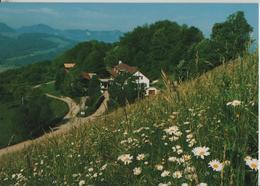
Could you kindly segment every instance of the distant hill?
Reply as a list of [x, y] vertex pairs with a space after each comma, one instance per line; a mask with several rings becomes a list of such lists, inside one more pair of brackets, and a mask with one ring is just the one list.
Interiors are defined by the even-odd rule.
[[55, 56], [67, 49], [73, 46], [75, 42], [64, 38], [46, 34], [32, 33], [18, 34], [14, 37], [10, 37], [6, 35], [0, 34], [0, 43], [1, 41], [0, 50], [0, 65], [9, 66], [21, 66], [32, 63], [42, 60], [51, 59]]
[[123, 33], [117, 30], [111, 31], [100, 31], [82, 30], [65, 30], [62, 32], [62, 36], [67, 38], [70, 39], [78, 41], [83, 41], [96, 40], [101, 41], [108, 42], [112, 43], [113, 42], [119, 41], [120, 37], [124, 34]]
[[0, 72], [7, 69], [22, 66], [27, 64], [34, 63], [38, 61], [51, 59], [55, 56], [69, 48], [71, 48], [76, 42], [63, 37], [45, 33], [21, 33], [10, 27], [4, 23], [0, 23]]
[[4, 33], [2, 32], [5, 32], [7, 33], [14, 32], [16, 31], [4, 23], [0, 23], [0, 32]]
[[47, 25], [43, 24], [38, 24], [36, 25], [28, 26], [24, 26], [17, 29], [17, 32], [22, 33], [40, 33], [51, 34], [56, 35], [56, 32], [58, 32], [58, 30], [56, 30]]
[[118, 41], [120, 37], [124, 34], [119, 31], [101, 31], [79, 30], [63, 30], [55, 29], [49, 26], [44, 24], [40, 24], [29, 26], [24, 26], [17, 29], [12, 28], [4, 23], [0, 23], [0, 72], [5, 70], [11, 68], [22, 66], [28, 64], [34, 63], [43, 60], [49, 60], [68, 49], [73, 47], [77, 42], [82, 41], [96, 40], [100, 41], [109, 42], [113, 42]]
[[71, 40], [78, 41], [84, 41], [95, 40], [107, 42], [114, 42], [118, 41], [123, 34], [123, 33], [117, 30], [107, 31], [93, 31], [86, 29], [70, 29], [64, 30], [56, 29], [44, 24], [39, 24], [35, 25], [29, 26], [24, 26], [20, 28], [17, 29], [17, 32], [22, 33], [42, 33], [49, 34], [57, 36], [60, 36]]

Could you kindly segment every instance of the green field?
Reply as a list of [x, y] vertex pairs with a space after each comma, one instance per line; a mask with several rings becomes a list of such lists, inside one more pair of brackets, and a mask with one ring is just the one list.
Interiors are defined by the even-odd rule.
[[11, 66], [7, 65], [0, 65], [0, 73], [10, 69], [18, 68], [15, 66], [9, 65]]
[[[49, 82], [51, 83], [46, 83], [41, 85], [39, 88], [42, 92], [53, 95], [58, 97], [63, 96], [64, 96], [59, 90], [55, 89], [55, 87], [54, 82]], [[77, 103], [79, 104], [81, 99], [81, 97], [73, 97], [72, 99]]]
[[0, 104], [0, 148], [6, 146], [10, 143], [16, 143], [22, 141], [26, 139], [25, 132], [22, 127], [15, 121], [15, 116], [17, 109], [17, 104], [13, 103], [9, 103], [7, 104]]
[[4, 60], [4, 63], [8, 66], [9, 64], [11, 69], [12, 67], [13, 66], [18, 65], [22, 66], [24, 61], [30, 61], [30, 63], [33, 63], [34, 61], [36, 62], [41, 60], [38, 59], [50, 59], [64, 50], [65, 50], [65, 48], [71, 45], [69, 42], [56, 38], [48, 38], [48, 40], [54, 43], [57, 43], [57, 47], [56, 45], [55, 47], [42, 50], [38, 50], [31, 52], [31, 53], [13, 57], [8, 58]]
[[[17, 110], [20, 103], [16, 102], [17, 103], [10, 103], [0, 104], [0, 148], [23, 141], [29, 139], [21, 123], [19, 123], [16, 119]], [[54, 117], [53, 120], [56, 119], [63, 117], [68, 111], [68, 107], [67, 104], [61, 101], [49, 98], [51, 101], [51, 108], [54, 113]]]
[[49, 98], [51, 101], [51, 107], [54, 113], [55, 118], [60, 118], [65, 116], [69, 110], [68, 106], [65, 102], [50, 98]]
[[39, 88], [42, 92], [50, 94], [56, 96], [60, 96], [62, 95], [60, 91], [56, 90], [54, 86], [54, 82], [50, 82], [52, 83], [46, 83], [41, 85]]

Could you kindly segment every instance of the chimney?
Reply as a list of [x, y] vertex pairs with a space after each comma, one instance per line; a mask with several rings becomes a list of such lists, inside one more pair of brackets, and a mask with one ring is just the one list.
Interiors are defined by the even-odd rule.
[[122, 61], [120, 59], [118, 64], [122, 64]]

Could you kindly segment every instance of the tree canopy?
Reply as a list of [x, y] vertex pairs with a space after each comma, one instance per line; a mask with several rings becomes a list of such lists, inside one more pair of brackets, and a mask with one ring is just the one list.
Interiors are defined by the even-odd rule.
[[216, 42], [220, 45], [219, 48], [222, 54], [225, 58], [226, 60], [233, 59], [238, 56], [243, 54], [246, 50], [249, 44], [250, 40], [250, 34], [253, 30], [253, 28], [248, 24], [246, 18], [245, 20], [244, 12], [240, 11], [230, 15], [225, 22], [221, 23], [215, 23], [212, 30], [211, 39]]
[[27, 94], [23, 96], [23, 101], [19, 108], [19, 110], [17, 114], [17, 118], [24, 127], [30, 136], [34, 136], [46, 129], [46, 127], [50, 126], [51, 123], [54, 117], [53, 112], [51, 108], [50, 101], [42, 92], [37, 89], [32, 89], [31, 91], [26, 93]]
[[110, 96], [110, 106], [114, 107], [119, 106], [124, 106], [127, 102], [129, 103], [133, 103], [136, 99], [143, 98], [145, 94], [144, 84], [138, 84], [136, 83], [137, 77], [132, 75], [132, 74], [126, 72], [124, 73], [120, 73], [114, 80], [109, 87], [108, 91]]
[[186, 25], [180, 25], [174, 22], [166, 20], [164, 21], [159, 21], [153, 24], [149, 25], [145, 25], [142, 27], [138, 27], [131, 32], [127, 33], [121, 38], [120, 42], [109, 51], [105, 57], [105, 61], [106, 65], [112, 67], [120, 60], [132, 66], [136, 66], [145, 74], [149, 77], [153, 79], [160, 77], [161, 68], [162, 69], [167, 72], [172, 73], [179, 62], [183, 59], [186, 54], [188, 50], [194, 43], [198, 43], [203, 39], [203, 35], [201, 31], [195, 27], [189, 27]]

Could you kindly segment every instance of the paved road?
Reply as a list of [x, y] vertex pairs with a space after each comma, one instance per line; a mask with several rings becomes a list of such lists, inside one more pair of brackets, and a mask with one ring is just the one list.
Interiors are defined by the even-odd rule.
[[[67, 103], [68, 107], [69, 107], [69, 111], [65, 117], [63, 118], [65, 119], [69, 119], [75, 117], [80, 110], [80, 105], [77, 104], [74, 100], [69, 97], [63, 97], [65, 96], [59, 97], [46, 93], [48, 94], [45, 95], [54, 99], [60, 100], [66, 103]], [[55, 82], [56, 81], [51, 81], [46, 83], [40, 84], [39, 84], [33, 87], [34, 88], [38, 88], [42, 86], [44, 84], [50, 84]]]
[[[104, 94], [105, 99], [104, 100], [98, 109], [97, 109], [95, 113], [85, 118], [80, 118], [75, 116], [73, 111], [71, 116], [73, 116], [64, 124], [56, 128], [55, 128], [53, 132], [47, 133], [40, 137], [33, 140], [28, 140], [15, 145], [10, 146], [2, 149], [0, 149], [0, 157], [7, 154], [23, 150], [25, 148], [33, 144], [36, 144], [47, 139], [48, 138], [66, 133], [67, 132], [72, 128], [78, 127], [82, 125], [86, 124], [90, 121], [91, 121], [104, 114], [107, 110], [107, 104], [109, 99], [109, 95], [107, 91], [105, 91]], [[75, 104], [70, 99], [64, 98], [60, 98], [50, 95], [47, 96], [55, 98], [66, 102], [67, 103]]]

